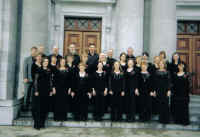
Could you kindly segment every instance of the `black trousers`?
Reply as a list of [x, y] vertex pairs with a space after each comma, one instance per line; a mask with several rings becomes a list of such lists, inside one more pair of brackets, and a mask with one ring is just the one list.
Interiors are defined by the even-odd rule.
[[122, 119], [123, 107], [123, 101], [125, 97], [123, 97], [119, 95], [112, 95], [111, 98], [111, 120], [114, 121], [120, 121]]
[[97, 94], [94, 98], [94, 116], [96, 120], [100, 120], [104, 114], [105, 108], [105, 96], [102, 94]]

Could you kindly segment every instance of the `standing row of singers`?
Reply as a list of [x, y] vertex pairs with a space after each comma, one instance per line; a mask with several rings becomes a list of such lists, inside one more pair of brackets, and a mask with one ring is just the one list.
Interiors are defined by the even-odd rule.
[[24, 109], [28, 107], [30, 100], [32, 105], [32, 113], [34, 121], [34, 128], [38, 129], [43, 128], [48, 114], [51, 110], [54, 114], [54, 120], [59, 121], [67, 121], [67, 112], [71, 111], [75, 120], [82, 120], [84, 121], [88, 119], [88, 107], [91, 103], [93, 107], [93, 115], [95, 120], [101, 121], [105, 112], [111, 112], [111, 121], [122, 121], [122, 114], [126, 114], [126, 120], [130, 122], [135, 121], [135, 116], [138, 112], [140, 121], [147, 121], [151, 120], [152, 114], [158, 114], [160, 123], [166, 124], [170, 122], [170, 116], [172, 115], [175, 123], [179, 124], [188, 125], [189, 123], [189, 111], [188, 111], [190, 82], [185, 63], [181, 61], [178, 53], [174, 53], [171, 62], [166, 61], [166, 55], [164, 51], [160, 52], [159, 56], [154, 57], [153, 63], [150, 63], [148, 59], [149, 55], [146, 51], [141, 56], [135, 57], [133, 54], [133, 49], [129, 48], [126, 53], [121, 53], [118, 61], [112, 57], [112, 50], [109, 50], [107, 55], [104, 53], [96, 54], [94, 45], [91, 45], [89, 49], [89, 53], [79, 56], [75, 50], [75, 45], [70, 45], [70, 50], [69, 54], [63, 57], [58, 54], [58, 48], [53, 48], [53, 54], [47, 57], [43, 52], [44, 49], [41, 45], [38, 50], [35, 46], [31, 50], [31, 56], [25, 59], [24, 66], [24, 82], [25, 84]]

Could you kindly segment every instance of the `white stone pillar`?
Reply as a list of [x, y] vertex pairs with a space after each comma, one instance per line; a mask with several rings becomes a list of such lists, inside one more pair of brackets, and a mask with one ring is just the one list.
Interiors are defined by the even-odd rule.
[[118, 54], [118, 56], [120, 52], [126, 51], [128, 47], [132, 47], [134, 49], [135, 53], [133, 54], [138, 55], [139, 55], [142, 53], [143, 49], [143, 25], [144, 7], [144, 0], [118, 0], [117, 3], [117, 12], [118, 16], [117, 25], [117, 51], [116, 51]]
[[150, 48], [149, 46], [150, 52], [150, 54], [151, 60], [154, 56], [158, 55], [161, 50], [165, 50], [169, 59], [169, 57], [171, 58], [172, 53], [175, 52], [176, 48], [176, 5], [176, 0], [152, 0], [151, 20], [151, 24], [150, 43]]
[[16, 111], [19, 107], [18, 103], [20, 103], [15, 99], [14, 95], [14, 92], [16, 92], [15, 86], [16, 68], [16, 61], [17, 41], [17, 27], [18, 7], [18, 0], [1, 0], [0, 3], [0, 125], [10, 125], [12, 124], [12, 120], [17, 116], [17, 111]]
[[48, 8], [49, 0], [23, 0], [22, 7], [23, 7], [22, 14], [22, 19], [21, 38], [21, 47], [19, 52], [20, 56], [20, 61], [19, 72], [18, 87], [18, 97], [20, 98], [22, 97], [24, 92], [23, 76], [23, 64], [25, 57], [30, 56], [30, 51], [31, 47], [36, 46], [37, 46], [40, 44], [44, 45], [46, 48], [45, 47], [46, 52], [45, 50], [46, 53], [50, 52], [48, 50], [48, 12], [49, 12]]

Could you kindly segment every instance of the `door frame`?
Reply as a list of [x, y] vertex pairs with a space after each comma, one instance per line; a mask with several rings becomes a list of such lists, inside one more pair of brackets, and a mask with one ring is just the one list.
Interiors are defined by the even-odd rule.
[[50, 29], [49, 37], [50, 49], [52, 49], [56, 45], [59, 49], [59, 53], [63, 55], [64, 35], [64, 18], [67, 17], [83, 17], [96, 18], [100, 18], [102, 19], [101, 42], [101, 49], [102, 51], [107, 50], [111, 48], [111, 36], [112, 16], [113, 4], [115, 4], [115, 2], [107, 2], [103, 4], [101, 3], [103, 2], [97, 2], [95, 6], [96, 10], [94, 10], [94, 4], [88, 3], [89, 4], [84, 4], [80, 7], [76, 2], [72, 3], [68, 3], [67, 1], [65, 2], [57, 2], [56, 5], [55, 5], [50, 8], [50, 12], [52, 13], [49, 17], [49, 25]]

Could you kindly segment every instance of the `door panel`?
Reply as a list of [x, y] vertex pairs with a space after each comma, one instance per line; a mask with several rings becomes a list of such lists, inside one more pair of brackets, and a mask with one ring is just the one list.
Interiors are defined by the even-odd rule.
[[193, 72], [195, 72], [195, 76], [193, 78], [193, 92], [196, 94], [200, 94], [200, 36], [194, 36], [193, 39], [193, 62], [192, 60], [193, 66]]
[[92, 43], [95, 47], [95, 49], [96, 53], [100, 53], [101, 49], [99, 48], [101, 48], [100, 44], [101, 46], [100, 39], [100, 33], [98, 32], [84, 32], [83, 35], [83, 53], [88, 53], [89, 47]]
[[64, 50], [64, 53], [62, 54], [66, 55], [68, 53], [69, 49], [69, 45], [71, 44], [75, 44], [76, 46], [76, 50], [78, 54], [81, 54], [82, 46], [83, 42], [82, 44], [83, 39], [82, 36], [82, 32], [70, 31], [66, 31], [65, 34]]
[[192, 72], [192, 43], [193, 41], [192, 36], [188, 35], [179, 35], [177, 38], [177, 51], [180, 55], [181, 60], [185, 62], [187, 66], [187, 70], [190, 72]]

